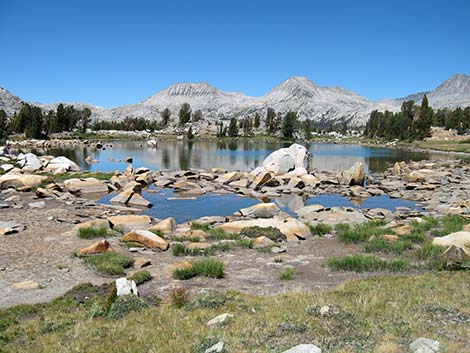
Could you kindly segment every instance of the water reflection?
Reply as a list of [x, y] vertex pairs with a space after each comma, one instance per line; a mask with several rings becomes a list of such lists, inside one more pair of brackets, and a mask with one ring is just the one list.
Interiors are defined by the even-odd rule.
[[[155, 193], [150, 193], [144, 192], [145, 198], [149, 200], [154, 206], [142, 213], [161, 219], [169, 217], [174, 217], [178, 223], [181, 223], [199, 218], [205, 216], [228, 216], [242, 208], [253, 206], [262, 201], [252, 198], [239, 196], [234, 194], [218, 195], [210, 193], [198, 197], [194, 200], [183, 199], [177, 200], [168, 200], [168, 198], [173, 198], [179, 196], [170, 189], [165, 189]], [[412, 201], [393, 199], [387, 196], [378, 196], [365, 199], [355, 199], [354, 201], [346, 197], [335, 194], [320, 195], [309, 199], [307, 197], [294, 194], [285, 194], [276, 198], [263, 200], [263, 202], [275, 202], [281, 210], [294, 216], [296, 211], [307, 205], [316, 204], [320, 204], [326, 207], [335, 207], [340, 206], [358, 208], [382, 208], [394, 211], [396, 207], [406, 206], [412, 209], [423, 210]], [[97, 202], [101, 203], [108, 203], [115, 194], [108, 194]]]
[[[268, 154], [277, 149], [288, 146], [290, 144], [273, 141], [235, 140], [204, 140], [188, 141], [164, 140], [158, 142], [158, 147], [154, 148], [141, 141], [116, 141], [105, 143], [104, 149], [98, 150], [87, 147], [81, 147], [73, 149], [50, 149], [43, 151], [32, 151], [40, 154], [63, 155], [77, 162], [84, 170], [95, 171], [106, 171], [123, 170], [126, 166], [124, 161], [126, 157], [133, 157], [135, 167], [145, 166], [155, 169], [183, 169], [194, 168], [209, 169], [213, 167], [219, 167], [229, 170], [242, 170], [255, 169]], [[436, 153], [411, 152], [381, 148], [375, 148], [346, 144], [325, 144], [314, 143], [306, 145], [313, 156], [312, 162], [315, 169], [322, 170], [336, 171], [348, 168], [356, 161], [364, 162], [369, 171], [383, 171], [390, 165], [397, 161], [403, 161], [429, 159], [442, 157], [442, 154]], [[90, 165], [85, 163], [86, 156], [91, 156], [100, 163]]]

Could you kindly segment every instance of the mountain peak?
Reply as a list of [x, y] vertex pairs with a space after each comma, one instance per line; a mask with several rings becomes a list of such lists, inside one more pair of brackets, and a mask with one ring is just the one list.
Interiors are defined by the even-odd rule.
[[460, 74], [455, 74], [452, 76], [437, 87], [432, 93], [434, 95], [438, 95], [442, 96], [462, 94], [466, 95], [470, 95], [470, 75]]
[[186, 82], [182, 83], [178, 83], [174, 84], [163, 90], [158, 92], [169, 96], [205, 96], [217, 94], [220, 91], [206, 82], [191, 83]]
[[309, 79], [305, 77], [298, 76], [294, 76], [284, 81], [270, 92], [269, 95], [276, 94], [276, 95], [281, 94], [285, 96], [285, 98], [299, 97], [306, 97], [306, 98], [315, 96], [317, 94], [319, 87]]

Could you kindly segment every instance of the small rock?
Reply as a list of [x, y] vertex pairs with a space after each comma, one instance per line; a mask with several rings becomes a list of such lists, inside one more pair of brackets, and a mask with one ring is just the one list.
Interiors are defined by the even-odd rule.
[[312, 344], [301, 344], [283, 352], [284, 353], [321, 353], [321, 349], [316, 346]]
[[142, 258], [136, 258], [133, 265], [136, 268], [142, 268], [151, 265], [151, 261], [150, 259]]
[[111, 246], [107, 240], [101, 240], [87, 247], [80, 249], [79, 252], [80, 255], [88, 255], [100, 253], [107, 251], [112, 252], [113, 250]]
[[224, 343], [225, 342], [221, 341], [216, 344], [207, 349], [206, 349], [204, 353], [217, 353], [222, 352], [222, 351], [224, 347]]
[[44, 201], [40, 201], [31, 203], [28, 204], [30, 208], [40, 208], [38, 209], [46, 208], [46, 205]]
[[323, 316], [327, 315], [328, 314], [330, 310], [329, 306], [324, 306], [320, 308], [320, 315]]
[[38, 283], [30, 280], [28, 281], [26, 281], [13, 284], [13, 287], [16, 289], [30, 290], [33, 289], [40, 289], [41, 287], [42, 286]]
[[225, 313], [224, 313], [208, 321], [207, 325], [209, 326], [213, 326], [218, 325], [223, 323], [234, 316], [233, 314]]
[[440, 351], [440, 342], [436, 341], [422, 337], [417, 339], [410, 344], [410, 350], [414, 353], [435, 353]]

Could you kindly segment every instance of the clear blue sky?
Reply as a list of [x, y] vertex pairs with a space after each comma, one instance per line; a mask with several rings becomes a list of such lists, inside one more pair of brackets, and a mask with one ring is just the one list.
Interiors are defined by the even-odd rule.
[[306, 76], [318, 84], [326, 86], [343, 86], [371, 99], [402, 96], [419, 91], [431, 89], [454, 73], [470, 73], [470, 1], [461, 0], [433, 1], [377, 1], [223, 0], [179, 0], [169, 1], [126, 0], [63, 0], [59, 1], [37, 0], [0, 0], [0, 85], [27, 100], [44, 102], [73, 101], [87, 102], [107, 107], [138, 102], [173, 83], [206, 81], [223, 90], [243, 92], [250, 95], [262, 95], [290, 76]]

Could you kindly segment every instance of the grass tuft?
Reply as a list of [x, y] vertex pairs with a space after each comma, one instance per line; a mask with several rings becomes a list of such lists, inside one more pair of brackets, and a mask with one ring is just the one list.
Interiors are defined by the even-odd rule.
[[411, 249], [413, 245], [410, 240], [399, 240], [392, 242], [386, 240], [382, 238], [376, 238], [365, 243], [364, 248], [366, 252], [378, 252], [398, 254], [402, 254], [404, 250]]
[[102, 226], [97, 228], [93, 227], [83, 227], [79, 228], [77, 232], [77, 236], [82, 239], [89, 239], [97, 237], [107, 237], [108, 235], [108, 230], [106, 227]]
[[342, 242], [347, 243], [359, 243], [364, 242], [368, 240], [373, 236], [379, 236], [391, 233], [389, 229], [381, 228], [385, 223], [381, 221], [371, 221], [369, 222], [355, 225], [352, 227], [348, 224], [338, 224], [336, 227], [338, 237]]
[[241, 238], [240, 234], [226, 232], [224, 229], [220, 228], [213, 228], [215, 229], [210, 229], [208, 234], [206, 238], [212, 240], [237, 240]]
[[191, 225], [191, 230], [201, 230], [206, 231], [206, 232], [210, 230], [210, 225], [208, 224], [204, 224], [197, 222], [192, 222]]
[[280, 279], [284, 281], [292, 280], [293, 279], [295, 275], [295, 271], [294, 268], [287, 268], [281, 272], [279, 276]]
[[308, 224], [310, 230], [313, 235], [323, 236], [326, 234], [331, 233], [331, 232], [333, 229], [330, 225], [323, 223], [319, 223], [315, 225]]
[[149, 306], [141, 299], [135, 295], [131, 294], [118, 297], [111, 306], [108, 315], [108, 319], [121, 319], [127, 316], [129, 313], [141, 310]]
[[367, 256], [358, 254], [360, 255], [355, 255], [329, 259], [326, 264], [332, 271], [347, 271], [362, 272], [385, 271], [383, 270], [394, 272], [401, 271], [405, 271], [409, 269], [410, 265], [409, 261], [400, 259], [394, 260], [383, 260], [374, 256]]
[[134, 261], [132, 257], [127, 256], [114, 252], [105, 252], [100, 254], [86, 257], [83, 258], [86, 263], [94, 267], [98, 273], [105, 275], [121, 275], [125, 273], [125, 269], [131, 267]]
[[127, 278], [130, 280], [131, 280], [135, 281], [136, 285], [139, 285], [149, 281], [153, 278], [152, 277], [149, 271], [145, 270], [141, 270], [136, 272]]
[[173, 273], [173, 278], [181, 280], [186, 280], [198, 276], [205, 276], [211, 278], [222, 278], [224, 275], [224, 263], [221, 261], [213, 259], [205, 259], [191, 262], [191, 267], [179, 269], [176, 269]]

